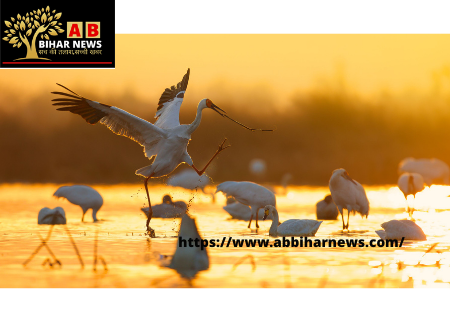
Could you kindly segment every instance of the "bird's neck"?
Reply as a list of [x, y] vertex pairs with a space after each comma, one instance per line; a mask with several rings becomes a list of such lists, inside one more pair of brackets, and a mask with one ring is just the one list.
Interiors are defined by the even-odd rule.
[[188, 133], [191, 134], [197, 129], [200, 124], [202, 115], [202, 108], [199, 108], [198, 107], [196, 116], [194, 120], [188, 127]]
[[269, 230], [269, 235], [276, 235], [279, 223], [279, 218], [278, 213], [276, 209], [275, 208], [272, 212], [272, 222], [271, 226]]

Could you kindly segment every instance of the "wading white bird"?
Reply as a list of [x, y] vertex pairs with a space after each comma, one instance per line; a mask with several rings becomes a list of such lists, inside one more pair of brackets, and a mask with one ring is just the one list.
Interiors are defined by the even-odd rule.
[[167, 185], [173, 186], [180, 187], [190, 190], [200, 189], [205, 194], [211, 195], [214, 203], [215, 200], [215, 193], [208, 193], [204, 190], [206, 186], [211, 183], [211, 179], [205, 174], [200, 176], [193, 170], [189, 169], [185, 169], [179, 173], [172, 176], [167, 180]]
[[321, 225], [322, 221], [320, 221], [309, 219], [291, 219], [287, 220], [280, 224], [279, 223], [279, 216], [277, 211], [275, 207], [270, 205], [266, 205], [264, 209], [264, 221], [271, 213], [273, 220], [271, 226], [269, 230], [269, 235], [274, 237], [295, 236], [314, 236]]
[[[233, 220], [234, 219], [249, 221], [252, 217], [252, 211], [250, 207], [246, 205], [240, 203], [236, 201], [232, 198], [227, 198], [227, 205], [223, 207], [224, 210], [228, 213], [229, 213]], [[261, 219], [264, 217], [264, 211], [265, 210], [262, 209], [258, 210], [258, 218]], [[271, 217], [268, 218], [271, 219]]]
[[[343, 226], [343, 230], [348, 230], [349, 222], [350, 212], [356, 212], [360, 213], [362, 217], [364, 216], [368, 217], [369, 211], [369, 203], [364, 189], [361, 184], [351, 178], [345, 169], [335, 169], [333, 172], [329, 182], [329, 187], [332, 198], [338, 209], [342, 217]], [[344, 216], [343, 212], [344, 208], [347, 209], [348, 217], [347, 224], [344, 223]]]
[[92, 215], [94, 222], [98, 221], [97, 217], [97, 213], [103, 204], [103, 199], [99, 192], [91, 187], [83, 185], [75, 185], [71, 186], [63, 186], [57, 189], [53, 196], [60, 198], [65, 198], [73, 204], [80, 206], [83, 212], [82, 219], [81, 221], [84, 221], [84, 216], [86, 212], [90, 209], [92, 209]]
[[331, 195], [327, 195], [324, 199], [316, 203], [316, 216], [318, 220], [337, 220], [339, 213], [335, 203], [334, 203]]
[[219, 192], [223, 192], [227, 196], [233, 196], [236, 200], [238, 202], [247, 206], [250, 206], [252, 211], [248, 227], [249, 229], [250, 227], [253, 217], [256, 217], [256, 228], [259, 228], [258, 221], [258, 215], [256, 214], [259, 210], [267, 205], [276, 206], [276, 199], [274, 193], [266, 188], [262, 186], [255, 183], [249, 182], [242, 182], [228, 181], [220, 184], [217, 187], [216, 193]]
[[48, 224], [52, 225], [59, 224], [66, 224], [67, 222], [64, 209], [60, 207], [57, 207], [53, 209], [47, 208], [49, 207], [44, 207], [39, 211], [38, 218], [38, 224]]
[[430, 186], [434, 183], [438, 182], [446, 184], [449, 184], [449, 180], [450, 172], [449, 166], [444, 162], [438, 159], [433, 158], [431, 159], [424, 159], [406, 158], [400, 162], [398, 170], [400, 174], [407, 172], [412, 173], [417, 173], [421, 175], [425, 183]]
[[[198, 239], [199, 243], [201, 243], [202, 239], [199, 233], [194, 219], [190, 217], [185, 213], [183, 213], [179, 231], [177, 245], [175, 253], [170, 263], [167, 267], [176, 270], [183, 278], [191, 279], [195, 277], [198, 272], [209, 269], [209, 259], [207, 249], [196, 246], [194, 242], [192, 248], [189, 244], [189, 239], [195, 242]], [[186, 243], [181, 243], [183, 239]]]
[[384, 223], [380, 226], [385, 230], [380, 230], [374, 231], [383, 239], [396, 239], [401, 240], [404, 236], [405, 240], [426, 240], [426, 236], [421, 228], [413, 221], [404, 219], [405, 220], [392, 220]]
[[[403, 173], [398, 180], [398, 185], [399, 189], [403, 192], [406, 202], [407, 200], [407, 196], [412, 194], [415, 199], [415, 194], [421, 191], [424, 190], [425, 186], [423, 178], [420, 174], [416, 173]], [[407, 202], [407, 209], [411, 218], [415, 208], [410, 208]]]
[[[153, 217], [166, 218], [172, 218], [181, 217], [182, 214], [186, 212], [187, 206], [185, 202], [181, 201], [173, 201], [171, 195], [164, 195], [163, 200], [162, 198], [162, 203], [157, 205], [153, 205], [152, 209], [153, 211]], [[146, 215], [148, 218], [149, 209], [150, 208], [146, 207], [141, 209]]]
[[147, 221], [147, 231], [151, 238], [155, 236], [154, 230], [149, 226], [153, 213], [148, 188], [148, 179], [161, 177], [171, 173], [182, 163], [186, 163], [191, 166], [200, 177], [212, 161], [218, 154], [229, 146], [224, 146], [226, 139], [222, 142], [218, 149], [203, 169], [199, 170], [195, 167], [193, 162], [187, 151], [187, 147], [193, 133], [200, 125], [203, 109], [210, 109], [250, 130], [273, 131], [271, 130], [252, 129], [232, 119], [221, 109], [215, 105], [208, 99], [204, 99], [199, 102], [195, 119], [190, 125], [181, 125], [179, 121], [179, 112], [188, 84], [190, 70], [188, 69], [181, 82], [174, 86], [165, 89], [159, 100], [156, 115], [157, 121], [153, 124], [116, 107], [93, 101], [77, 94], [62, 85], [57, 84], [72, 93], [52, 92], [63, 97], [58, 99], [53, 99], [54, 105], [61, 106], [58, 111], [68, 111], [80, 115], [90, 124], [95, 124], [99, 122], [115, 133], [130, 138], [143, 146], [145, 155], [153, 162], [149, 165], [137, 170], [136, 174], [145, 177], [144, 183], [149, 204], [149, 215]]

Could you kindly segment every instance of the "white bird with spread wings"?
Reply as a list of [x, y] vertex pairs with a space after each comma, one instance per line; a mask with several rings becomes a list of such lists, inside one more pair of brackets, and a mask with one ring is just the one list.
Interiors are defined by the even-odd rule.
[[259, 130], [250, 128], [228, 117], [225, 111], [214, 105], [210, 99], [202, 99], [198, 105], [196, 117], [191, 124], [179, 124], [179, 112], [189, 80], [190, 70], [189, 68], [180, 83], [165, 89], [159, 100], [156, 116], [157, 121], [153, 124], [116, 107], [93, 101], [82, 96], [59, 84], [58, 85], [71, 92], [71, 94], [62, 92], [51, 92], [64, 97], [52, 100], [56, 106], [64, 106], [56, 110], [67, 111], [80, 115], [90, 124], [102, 123], [115, 133], [132, 139], [144, 147], [144, 153], [153, 162], [148, 166], [138, 169], [135, 174], [146, 177], [144, 182], [149, 204], [149, 213], [146, 226], [149, 235], [154, 237], [154, 230], [149, 226], [152, 216], [151, 204], [148, 189], [148, 179], [164, 176], [171, 173], [182, 163], [186, 163], [191, 166], [200, 177], [212, 161], [218, 154], [229, 146], [224, 146], [226, 139], [220, 145], [216, 152], [202, 170], [197, 169], [187, 151], [187, 147], [191, 138], [191, 134], [196, 130], [201, 121], [202, 110], [208, 108], [252, 131]]

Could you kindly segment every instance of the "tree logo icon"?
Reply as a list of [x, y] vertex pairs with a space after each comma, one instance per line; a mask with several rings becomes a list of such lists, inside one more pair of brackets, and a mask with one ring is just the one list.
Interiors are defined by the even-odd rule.
[[61, 29], [62, 23], [57, 21], [61, 17], [62, 13], [56, 13], [55, 15], [56, 10], [50, 12], [50, 8], [48, 5], [44, 11], [44, 8], [35, 10], [28, 12], [24, 15], [17, 14], [17, 19], [11, 16], [11, 21], [5, 20], [4, 23], [8, 29], [4, 31], [7, 35], [1, 39], [6, 41], [15, 48], [20, 48], [24, 44], [28, 50], [25, 58], [15, 59], [17, 60], [34, 59], [51, 60], [46, 58], [40, 58], [36, 49], [36, 41], [40, 35], [41, 39], [50, 40], [50, 36], [56, 36], [60, 33], [62, 33], [66, 30]]

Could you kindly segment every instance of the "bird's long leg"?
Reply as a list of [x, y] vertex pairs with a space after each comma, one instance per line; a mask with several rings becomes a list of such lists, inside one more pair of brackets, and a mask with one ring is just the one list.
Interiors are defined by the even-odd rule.
[[343, 232], [345, 229], [345, 225], [344, 220], [343, 209], [342, 207], [338, 207], [338, 210], [341, 215], [343, 227]]
[[151, 205], [151, 203], [148, 188], [148, 180], [154, 175], [152, 174], [145, 179], [144, 183], [147, 196], [149, 205], [149, 209], [148, 218], [146, 223], [147, 231], [150, 237], [155, 237], [155, 231], [149, 226], [153, 213]]
[[348, 216], [346, 228], [348, 232], [349, 226], [349, 222], [350, 210], [346, 210], [348, 211]]
[[209, 161], [202, 170], [198, 170], [193, 163], [191, 167], [196, 171], [199, 176], [201, 176], [213, 160], [220, 152], [231, 146], [232, 145], [228, 145], [224, 147], [224, 145], [227, 139], [225, 138], [222, 144], [220, 144], [218, 149]]
[[87, 211], [88, 210], [82, 209], [83, 212], [82, 219], [81, 221], [84, 222], [84, 217]]
[[251, 224], [253, 217], [253, 212], [252, 212], [248, 226], [248, 228], [251, 228]]
[[93, 220], [94, 222], [98, 222], [100, 220], [98, 220], [96, 215], [99, 209], [96, 209], [92, 208], [92, 214]]
[[258, 213], [260, 208], [257, 208], [255, 215], [256, 215], [256, 220], [255, 218], [256, 225], [257, 230], [259, 228], [258, 221]]

